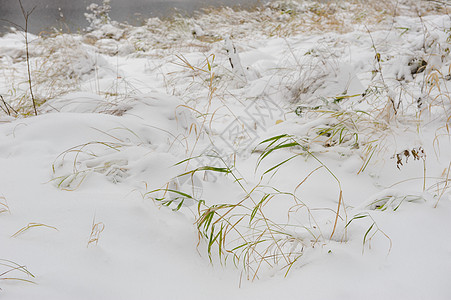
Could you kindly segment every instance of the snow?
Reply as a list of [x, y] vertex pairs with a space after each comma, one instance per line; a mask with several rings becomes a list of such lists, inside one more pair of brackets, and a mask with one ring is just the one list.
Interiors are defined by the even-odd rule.
[[[278, 1], [259, 11], [236, 11], [226, 8], [187, 19], [151, 20], [139, 28], [106, 20], [105, 24], [90, 16], [96, 27], [84, 34], [29, 35], [33, 89], [40, 115], [34, 117], [29, 94], [24, 36], [19, 31], [0, 36], [0, 262], [0, 294], [3, 299], [267, 299], [275, 298], [340, 299], [449, 299], [451, 295], [451, 194], [449, 189], [451, 158], [449, 133], [451, 76], [450, 37], [451, 20], [443, 7], [428, 1], [401, 1], [394, 16], [388, 7], [382, 11], [375, 1], [363, 6], [357, 2], [329, 3]], [[219, 249], [217, 239], [209, 246], [209, 239], [221, 230], [229, 230]], [[216, 212], [211, 223], [206, 219], [211, 211]]]

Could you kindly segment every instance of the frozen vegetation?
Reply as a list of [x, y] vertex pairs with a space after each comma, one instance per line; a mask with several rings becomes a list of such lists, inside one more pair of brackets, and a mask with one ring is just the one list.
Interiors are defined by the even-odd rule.
[[370, 1], [314, 1], [277, 1], [254, 10], [211, 9], [192, 18], [150, 19], [138, 28], [109, 19], [107, 3], [87, 7], [88, 29], [82, 33], [45, 32], [37, 36], [14, 30], [0, 37], [0, 290], [1, 299], [425, 299], [451, 299], [451, 92], [451, 21], [448, 1]]

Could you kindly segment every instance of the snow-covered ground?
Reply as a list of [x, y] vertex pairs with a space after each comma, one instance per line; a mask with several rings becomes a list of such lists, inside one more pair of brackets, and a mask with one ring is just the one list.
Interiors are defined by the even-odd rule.
[[28, 81], [26, 47], [23, 32], [13, 32], [0, 37], [0, 295], [2, 299], [212, 299], [451, 299], [451, 132], [451, 24], [447, 1], [406, 1], [332, 2], [328, 3], [281, 1], [251, 12], [220, 9], [188, 19], [150, 20], [140, 28], [109, 21], [103, 9], [92, 10], [90, 32], [82, 34], [54, 33], [28, 37], [31, 82], [39, 116], [34, 114]]

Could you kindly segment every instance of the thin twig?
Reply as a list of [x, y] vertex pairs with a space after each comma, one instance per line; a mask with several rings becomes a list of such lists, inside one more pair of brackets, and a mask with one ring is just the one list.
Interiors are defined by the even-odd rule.
[[10, 109], [11, 110], [17, 115], [18, 113], [13, 107], [4, 100], [3, 96], [0, 95], [0, 97], [6, 109], [6, 112], [4, 108], [0, 106], [5, 113], [7, 113], [10, 117], [11, 115]]
[[29, 17], [33, 12], [35, 10], [36, 6], [33, 7], [30, 11], [26, 11], [23, 6], [21, 0], [18, 0], [21, 9], [25, 22], [24, 34], [25, 38], [26, 52], [26, 58], [27, 66], [28, 80], [30, 93], [33, 105], [34, 112], [36, 116], [38, 115], [36, 107], [36, 103], [35, 98], [33, 93], [31, 75], [30, 63], [29, 52], [28, 30], [28, 23]]
[[[0, 108], [9, 116], [10, 116], [10, 112], [7, 105], [6, 104], [6, 103], [3, 98], [4, 97], [0, 95], [0, 97], [5, 107], [4, 109], [1, 105]], [[6, 111], [5, 109], [6, 107]]]

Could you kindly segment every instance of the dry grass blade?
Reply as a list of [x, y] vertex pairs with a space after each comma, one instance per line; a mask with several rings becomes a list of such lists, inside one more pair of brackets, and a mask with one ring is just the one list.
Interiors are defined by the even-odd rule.
[[[434, 206], [434, 208], [437, 208], [439, 202], [444, 194], [448, 188], [448, 186], [450, 181], [450, 177], [451, 165], [451, 161], [448, 167], [446, 172], [446, 176], [444, 181], [444, 185], [442, 189], [439, 194], [438, 198]], [[438, 189], [438, 186], [437, 187]]]
[[7, 275], [16, 271], [20, 272], [28, 276], [29, 277], [35, 278], [35, 277], [32, 273], [28, 271], [27, 267], [23, 265], [20, 265], [12, 261], [4, 259], [0, 259], [0, 267], [4, 267], [7, 269], [6, 270], [0, 273], [0, 280], [9, 280], [20, 281], [29, 283], [33, 283], [35, 284], [36, 283], [30, 280], [18, 277], [4, 277]]
[[0, 196], [0, 213], [1, 213], [9, 212], [10, 214], [10, 209], [6, 199], [4, 196]]
[[28, 223], [27, 226], [26, 226], [22, 228], [18, 231], [12, 235], [10, 236], [12, 237], [16, 237], [21, 234], [25, 233], [27, 231], [32, 228], [41, 227], [49, 228], [57, 231], [59, 230], [55, 227], [40, 223]]
[[105, 228], [105, 224], [102, 222], [96, 222], [94, 216], [92, 224], [90, 236], [87, 245], [87, 249], [91, 244], [98, 245], [101, 233], [103, 232]]

